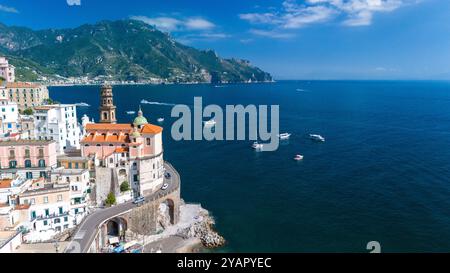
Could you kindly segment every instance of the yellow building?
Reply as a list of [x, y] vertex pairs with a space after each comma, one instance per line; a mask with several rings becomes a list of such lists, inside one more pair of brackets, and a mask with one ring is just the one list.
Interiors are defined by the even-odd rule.
[[0, 98], [5, 98], [9, 100], [18, 104], [18, 108], [22, 111], [28, 108], [32, 108], [44, 104], [49, 98], [49, 92], [46, 86], [37, 84], [21, 82], [17, 82], [13, 83], [6, 83], [6, 86], [0, 90]]

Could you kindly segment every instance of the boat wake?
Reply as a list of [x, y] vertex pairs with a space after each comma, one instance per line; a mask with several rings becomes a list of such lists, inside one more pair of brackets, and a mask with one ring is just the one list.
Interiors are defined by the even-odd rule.
[[158, 102], [152, 101], [148, 101], [144, 99], [142, 101], [141, 99], [141, 104], [159, 105], [164, 106], [174, 106], [177, 104], [168, 103]]
[[310, 91], [298, 88], [297, 90], [296, 88], [296, 91], [301, 92], [310, 92]]

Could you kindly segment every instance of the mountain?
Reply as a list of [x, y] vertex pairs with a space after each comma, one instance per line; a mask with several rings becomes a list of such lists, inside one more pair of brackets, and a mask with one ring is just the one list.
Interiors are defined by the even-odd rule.
[[53, 29], [34, 31], [30, 29], [21, 27], [9, 27], [0, 23], [0, 53], [10, 58], [12, 64], [19, 68], [18, 75], [19, 80], [26, 80], [30, 77], [48, 76], [79, 77], [87, 77], [91, 79], [98, 77], [107, 77], [111, 79], [133, 81], [156, 79], [163, 79], [174, 82], [223, 82], [272, 81], [271, 75], [251, 65], [249, 61], [237, 59], [222, 59], [213, 50], [199, 50], [179, 43], [170, 36], [143, 22], [132, 20], [120, 20], [118, 21], [103, 21], [92, 25], [88, 24], [72, 29]]

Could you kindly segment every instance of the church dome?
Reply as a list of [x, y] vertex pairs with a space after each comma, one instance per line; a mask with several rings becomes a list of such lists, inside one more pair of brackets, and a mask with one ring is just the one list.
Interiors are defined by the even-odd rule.
[[138, 115], [134, 120], [133, 125], [139, 127], [139, 128], [143, 125], [148, 124], [148, 123], [147, 119], [143, 116], [143, 113], [141, 109], [139, 109]]

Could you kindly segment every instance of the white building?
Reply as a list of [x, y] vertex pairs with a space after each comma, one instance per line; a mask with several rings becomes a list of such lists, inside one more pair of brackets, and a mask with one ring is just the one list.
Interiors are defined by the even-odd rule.
[[8, 60], [4, 57], [0, 57], [0, 77], [6, 80], [6, 82], [14, 82], [15, 80], [15, 68], [13, 65], [9, 64]]
[[3, 205], [10, 205], [10, 201], [11, 197], [19, 194], [25, 191], [31, 184], [31, 180], [26, 179], [20, 176], [17, 176], [13, 179], [7, 178], [3, 178], [3, 176], [0, 180], [0, 206]]
[[19, 204], [15, 204], [15, 208], [25, 209], [26, 214], [22, 216], [21, 226], [29, 231], [25, 236], [25, 240], [32, 242], [48, 240], [57, 234], [74, 226], [74, 222], [70, 215], [70, 188], [68, 183], [48, 183], [43, 179], [33, 181], [32, 187], [20, 194], [17, 200]]
[[75, 224], [79, 224], [82, 220], [88, 213], [88, 204], [89, 206], [91, 188], [90, 181], [90, 175], [89, 170], [85, 169], [68, 169], [60, 168], [52, 172], [52, 183], [68, 183], [70, 186], [70, 200], [71, 200], [69, 213]]
[[6, 99], [0, 99], [0, 135], [6, 134], [9, 133], [15, 133], [19, 131], [20, 126], [18, 122], [19, 116], [18, 105], [14, 102], [10, 102]]
[[57, 105], [47, 105], [35, 107], [34, 120], [34, 125], [35, 131], [34, 138], [41, 140], [55, 140], [57, 143], [57, 154], [63, 154], [68, 149], [80, 149], [80, 140], [81, 134], [77, 119], [76, 106], [72, 104], [59, 104]]

